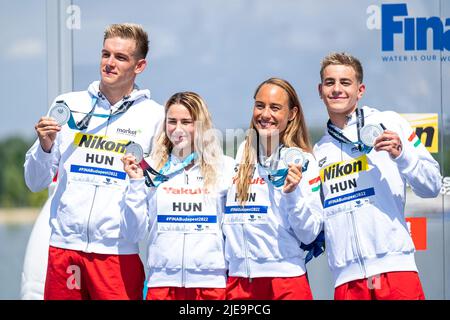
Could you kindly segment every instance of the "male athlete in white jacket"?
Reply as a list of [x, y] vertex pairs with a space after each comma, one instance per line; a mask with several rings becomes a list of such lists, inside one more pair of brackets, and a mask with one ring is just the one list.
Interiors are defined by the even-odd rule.
[[135, 77], [145, 69], [148, 40], [146, 32], [139, 26], [131, 24], [111, 25], [105, 32], [101, 63], [101, 81], [92, 82], [87, 91], [64, 94], [56, 98], [55, 103], [67, 105], [71, 109], [69, 122], [60, 126], [52, 117], [42, 117], [36, 126], [38, 139], [26, 154], [25, 169], [25, 180], [31, 191], [38, 191], [48, 187], [57, 171], [59, 181], [51, 203], [50, 214], [51, 236], [44, 299], [141, 299], [144, 280], [144, 270], [138, 254], [138, 244], [125, 239], [120, 232], [120, 213], [124, 208], [122, 196], [129, 181], [120, 160], [126, 150], [126, 146], [131, 140], [143, 145], [145, 153], [150, 152], [153, 137], [164, 115], [163, 107], [151, 100], [149, 90], [140, 90], [134, 83]]
[[404, 213], [406, 185], [410, 185], [415, 194], [423, 198], [435, 197], [439, 194], [441, 179], [439, 165], [422, 144], [407, 121], [393, 111], [382, 112], [365, 106], [359, 109], [357, 103], [365, 91], [362, 66], [356, 58], [347, 54], [336, 53], [328, 55], [322, 62], [321, 77], [319, 93], [327, 108], [329, 116], [326, 133], [314, 147], [314, 152], [319, 164], [323, 189], [324, 223], [326, 246], [329, 264], [335, 280], [335, 299], [425, 299], [414, 258], [414, 246], [405, 221]]

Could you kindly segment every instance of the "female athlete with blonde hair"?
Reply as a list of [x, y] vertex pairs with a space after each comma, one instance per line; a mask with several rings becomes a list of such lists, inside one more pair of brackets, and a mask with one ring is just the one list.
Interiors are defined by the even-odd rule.
[[137, 240], [148, 234], [149, 238], [148, 251], [148, 300], [184, 300], [225, 299], [225, 292], [227, 267], [224, 256], [224, 241], [221, 225], [226, 189], [225, 177], [230, 176], [234, 165], [233, 159], [224, 156], [218, 140], [214, 136], [211, 118], [205, 103], [198, 94], [191, 92], [181, 92], [173, 95], [165, 105], [165, 125], [158, 137], [148, 164], [144, 161], [138, 164], [134, 156], [130, 154], [123, 156], [124, 168], [130, 177], [130, 184], [125, 197], [127, 209], [123, 219], [123, 233]]

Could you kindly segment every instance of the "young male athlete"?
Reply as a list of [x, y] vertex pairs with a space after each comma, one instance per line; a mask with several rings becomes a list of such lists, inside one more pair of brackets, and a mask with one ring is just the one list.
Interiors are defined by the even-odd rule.
[[439, 165], [422, 144], [407, 121], [393, 111], [381, 111], [366, 106], [358, 107], [358, 103], [365, 91], [362, 66], [358, 59], [345, 53], [332, 53], [323, 59], [320, 74], [319, 94], [327, 108], [329, 116], [326, 133], [314, 147], [314, 152], [320, 167], [323, 190], [324, 224], [328, 261], [335, 280], [335, 299], [425, 299], [414, 258], [414, 246], [405, 221], [404, 210], [407, 183], [415, 194], [425, 198], [438, 196], [441, 186], [441, 178]]
[[[38, 139], [26, 154], [25, 169], [25, 179], [28, 187], [35, 192], [47, 188], [58, 171], [58, 185], [52, 200], [50, 217], [51, 233], [44, 299], [141, 299], [145, 276], [143, 266], [138, 254], [138, 244], [129, 241], [121, 235], [120, 224], [121, 211], [124, 210], [123, 195], [129, 181], [120, 160], [126, 150], [126, 146], [132, 141], [138, 143], [149, 153], [154, 135], [164, 116], [163, 107], [151, 100], [149, 91], [139, 89], [135, 84], [135, 77], [143, 71], [147, 65], [148, 39], [147, 33], [140, 26], [133, 24], [116, 24], [108, 27], [105, 32], [100, 65], [101, 80], [91, 83], [86, 91], [68, 93], [57, 97], [54, 104], [58, 106], [57, 112], [41, 118], [35, 127]], [[64, 114], [69, 118], [67, 124], [57, 122]]]

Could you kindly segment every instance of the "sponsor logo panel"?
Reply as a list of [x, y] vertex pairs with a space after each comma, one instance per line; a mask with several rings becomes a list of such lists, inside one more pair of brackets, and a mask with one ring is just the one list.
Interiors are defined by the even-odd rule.
[[406, 220], [409, 232], [410, 232], [416, 250], [426, 250], [427, 248], [427, 219], [424, 217], [407, 217]]

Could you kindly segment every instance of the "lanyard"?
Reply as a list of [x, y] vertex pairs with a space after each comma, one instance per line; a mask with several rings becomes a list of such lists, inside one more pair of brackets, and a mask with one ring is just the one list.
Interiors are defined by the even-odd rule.
[[363, 144], [360, 139], [360, 131], [364, 124], [364, 113], [363, 109], [356, 108], [357, 130], [357, 135], [358, 141], [354, 142], [347, 138], [340, 129], [333, 125], [329, 119], [327, 123], [327, 128], [328, 132], [333, 138], [342, 143], [355, 145], [360, 152], [369, 153], [372, 149], [372, 147], [369, 147]]
[[[168, 180], [170, 178], [167, 176], [162, 174], [154, 169], [143, 159], [139, 164], [143, 171], [144, 176], [145, 180], [145, 184], [149, 187], [156, 187], [161, 183]], [[151, 174], [155, 176], [155, 182], [158, 178], [158, 184], [157, 184], [151, 179], [150, 174]]]
[[[125, 101], [118, 107], [116, 111], [108, 115], [100, 114], [95, 114], [94, 111], [98, 101], [98, 97], [92, 96], [91, 103], [92, 107], [89, 113], [84, 116], [79, 122], [75, 122], [72, 115], [73, 112], [71, 110], [70, 120], [69, 118], [68, 124], [71, 129], [78, 130], [85, 130], [88, 126], [92, 117], [93, 116], [105, 118], [111, 118], [122, 113], [125, 113], [134, 103], [134, 99], [133, 101], [125, 100], [129, 98], [127, 97], [124, 98]], [[57, 103], [66, 103], [63, 101], [57, 101]]]
[[[158, 187], [162, 183], [169, 180], [169, 176], [182, 170], [186, 167], [193, 161], [197, 158], [197, 153], [193, 152], [181, 162], [176, 164], [173, 169], [170, 170], [172, 162], [172, 155], [169, 155], [169, 159], [162, 168], [159, 172], [154, 169], [143, 159], [139, 164], [144, 172], [145, 182], [148, 187]], [[149, 173], [155, 176], [153, 180], [150, 177]]]
[[261, 163], [260, 156], [260, 151], [259, 134], [257, 134], [257, 161], [259, 166], [265, 170], [268, 174], [268, 178], [271, 183], [276, 187], [281, 187], [284, 183], [288, 173], [288, 168], [280, 169], [277, 170], [278, 164], [280, 157], [281, 149], [285, 146], [282, 144], [280, 144], [271, 159], [269, 166], [266, 166]]
[[[270, 162], [269, 166], [266, 166], [261, 163], [260, 156], [260, 152], [259, 135], [257, 135], [257, 157], [258, 165], [264, 170], [268, 173], [268, 178], [271, 183], [276, 187], [280, 187], [284, 185], [289, 170], [288, 168], [278, 169], [277, 168], [280, 160], [281, 150], [286, 147], [282, 144], [279, 145]], [[309, 160], [306, 160], [302, 167], [302, 172], [305, 172], [307, 169], [309, 164]], [[276, 160], [274, 159], [276, 155]]]
[[171, 171], [170, 169], [172, 164], [172, 155], [169, 155], [169, 159], [166, 163], [161, 170], [161, 173], [166, 175], [170, 175], [178, 172], [182, 170], [186, 167], [193, 161], [198, 158], [197, 157], [197, 153], [193, 152], [188, 156], [181, 162], [177, 163]]

